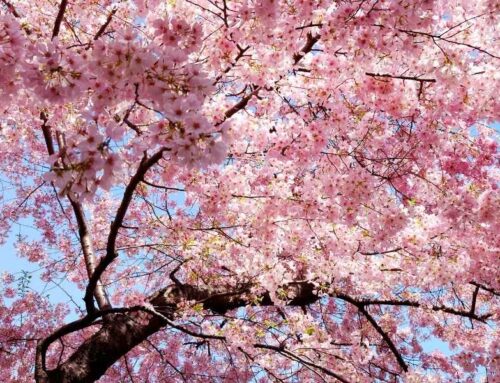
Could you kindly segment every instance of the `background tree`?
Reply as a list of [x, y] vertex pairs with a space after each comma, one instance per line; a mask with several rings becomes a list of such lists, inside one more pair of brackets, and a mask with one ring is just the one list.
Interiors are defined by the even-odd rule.
[[[4, 274], [0, 310], [0, 380], [50, 382], [172, 382], [375, 382], [473, 381], [482, 376], [494, 381], [498, 367], [499, 224], [498, 149], [491, 124], [498, 119], [498, 2], [487, 0], [234, 1], [226, 0], [46, 1], [0, 0], [0, 166], [4, 193], [0, 208], [0, 238], [7, 240], [12, 224], [28, 218], [41, 235], [18, 242], [18, 254], [43, 268], [42, 280], [57, 284], [63, 277], [83, 291], [68, 304], [57, 304], [26, 288], [14, 275]], [[447, 354], [425, 350], [426, 341], [438, 338], [452, 350]]]

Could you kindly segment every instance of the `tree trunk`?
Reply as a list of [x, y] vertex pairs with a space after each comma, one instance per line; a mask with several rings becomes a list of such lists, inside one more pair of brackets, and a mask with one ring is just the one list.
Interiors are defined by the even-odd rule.
[[[166, 325], [165, 319], [143, 311], [134, 311], [129, 313], [109, 314], [104, 319], [101, 329], [89, 338], [63, 363], [53, 370], [43, 371], [39, 364], [36, 374], [36, 382], [41, 383], [64, 383], [77, 382], [82, 383], [93, 382], [101, 377], [109, 367], [126, 354], [133, 348]], [[221, 314], [236, 308], [254, 304], [257, 300], [260, 306], [269, 306], [274, 304], [268, 293], [264, 293], [256, 300], [251, 302], [244, 298], [249, 291], [250, 285], [231, 291], [211, 291], [187, 285], [171, 285], [155, 294], [149, 300], [158, 313], [168, 318], [172, 319], [179, 303], [186, 300], [201, 302], [206, 310]], [[314, 292], [312, 284], [305, 282], [287, 284], [286, 291], [292, 298], [286, 304], [290, 306], [305, 306], [319, 300], [318, 295]]]
[[47, 383], [65, 383], [76, 382], [83, 383], [96, 381], [120, 358], [141, 342], [164, 326], [164, 321], [144, 312], [136, 312], [128, 314], [114, 314], [106, 319], [101, 329], [88, 339], [62, 364], [56, 369], [47, 372]]

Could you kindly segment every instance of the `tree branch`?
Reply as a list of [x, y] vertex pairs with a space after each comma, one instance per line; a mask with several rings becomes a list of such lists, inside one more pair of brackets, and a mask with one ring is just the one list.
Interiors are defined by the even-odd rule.
[[305, 44], [301, 50], [293, 55], [293, 63], [294, 65], [298, 64], [307, 53], [311, 52], [312, 49], [314, 45], [318, 42], [320, 38], [320, 34], [313, 35], [312, 33], [308, 33], [307, 35], [307, 39]]
[[47, 149], [47, 151], [49, 155], [53, 155], [55, 153], [52, 135], [51, 129], [50, 125], [47, 124], [48, 120], [48, 116], [47, 116], [46, 112], [42, 111], [40, 114], [40, 118], [43, 122], [42, 127], [42, 131]]
[[[492, 316], [491, 313], [480, 315], [478, 315], [469, 311], [456, 310], [456, 309], [441, 305], [426, 305], [422, 303], [417, 301], [405, 300], [368, 300], [359, 300], [358, 303], [365, 305], [383, 305], [402, 306], [424, 308], [428, 308], [434, 311], [439, 311], [451, 314], [468, 318], [476, 320], [480, 322], [485, 323], [488, 318]], [[344, 295], [340, 294], [342, 295], [338, 295], [339, 298], [343, 299]]]
[[234, 60], [229, 66], [224, 69], [222, 73], [218, 75], [212, 84], [212, 85], [216, 85], [222, 78], [224, 74], [226, 74], [237, 65], [238, 61], [244, 56], [245, 52], [249, 50], [250, 46], [243, 48], [239, 45], [237, 44], [238, 53]]
[[454, 45], [465, 46], [478, 51], [496, 59], [500, 59], [500, 57], [493, 54], [479, 47], [463, 42], [452, 40], [448, 38], [443, 37], [443, 34], [437, 35], [430, 33], [426, 32], [409, 30], [397, 28], [398, 31], [407, 34], [411, 36], [424, 36], [430, 38], [434, 41], [435, 40], [441, 40]]
[[104, 33], [106, 29], [109, 25], [111, 22], [114, 15], [117, 11], [117, 8], [113, 8], [109, 14], [104, 24], [102, 25], [94, 36], [93, 39], [95, 41], [99, 39]]
[[63, 20], [64, 15], [67, 5], [67, 0], [62, 0], [60, 4], [59, 9], [54, 25], [53, 29], [52, 38], [53, 39], [57, 36], [58, 36], [60, 30], [60, 26]]
[[[69, 194], [67, 196], [71, 204], [77, 223], [80, 243], [84, 258], [87, 274], [90, 280], [94, 272], [96, 262], [94, 253], [92, 240], [91, 236], [81, 203], [77, 201]], [[48, 154], [53, 156], [55, 152], [51, 128], [47, 123], [48, 121], [48, 116], [43, 110], [40, 114], [40, 118], [43, 122], [42, 126], [42, 130]], [[93, 292], [97, 301], [98, 305], [100, 309], [109, 308], [110, 304], [109, 300], [103, 287], [99, 280], [96, 282], [96, 288]]]
[[[258, 94], [258, 93], [263, 87], [257, 86], [253, 87], [253, 91], [241, 99], [241, 100], [228, 110], [225, 113], [222, 119], [215, 124], [217, 127], [235, 114], [246, 107], [248, 103], [252, 97]], [[320, 34], [314, 35], [308, 32], [307, 39], [305, 45], [301, 49], [301, 50], [293, 55], [294, 65], [298, 64], [307, 53], [311, 52], [312, 48], [320, 38]], [[274, 82], [278, 82], [284, 76], [282, 75], [279, 79]]]
[[[145, 325], [140, 323], [141, 316], [148, 315], [143, 313], [144, 309], [141, 305], [128, 308], [117, 308], [97, 311], [62, 327], [38, 343], [36, 351], [35, 378], [38, 383], [67, 382], [93, 382], [103, 375], [110, 366], [131, 349], [162, 327], [164, 322], [153, 315]], [[99, 331], [89, 338], [63, 363], [53, 370], [47, 371], [45, 363], [46, 352], [51, 344], [64, 336], [92, 325], [96, 318], [113, 315], [112, 320], [105, 322]]]
[[315, 363], [310, 362], [304, 359], [293, 353], [281, 346], [275, 346], [263, 344], [253, 344], [255, 348], [272, 350], [277, 352], [289, 358], [302, 364], [316, 369], [320, 371], [329, 376], [333, 377], [339, 381], [345, 383], [350, 383], [346, 379], [330, 370], [326, 368]]
[[248, 103], [255, 94], [256, 96], [261, 89], [261, 87], [257, 86], [254, 90], [244, 97], [237, 103], [234, 105], [224, 113], [224, 115], [223, 119], [215, 124], [215, 126], [219, 126], [220, 125], [235, 114], [246, 107]]
[[365, 74], [368, 76], [373, 77], [382, 77], [396, 79], [408, 80], [422, 82], [436, 82], [436, 80], [435, 79], [427, 78], [420, 78], [416, 76], [406, 76], [400, 75], [382, 74], [366, 72]]
[[500, 291], [496, 291], [496, 290], [482, 284], [472, 281], [471, 284], [484, 290], [496, 296], [500, 296]]
[[401, 368], [406, 372], [408, 371], [408, 366], [404, 360], [401, 354], [389, 336], [380, 326], [370, 313], [365, 309], [365, 304], [358, 301], [346, 295], [339, 296], [339, 298], [348, 302], [355, 306], [366, 318], [375, 329], [382, 337], [389, 348], [396, 358], [397, 361]]
[[[71, 204], [77, 221], [80, 244], [83, 252], [85, 264], [89, 281], [91, 280], [95, 270], [96, 259], [94, 254], [92, 237], [86, 220], [82, 205], [78, 202], [68, 195]], [[98, 306], [101, 310], [112, 307], [103, 286], [99, 280], [97, 280], [97, 284], [93, 295], [95, 296]]]
[[[99, 378], [111, 365], [134, 347], [165, 326], [168, 325], [191, 336], [204, 339], [224, 340], [224, 336], [198, 333], [175, 324], [172, 319], [177, 311], [188, 301], [203, 305], [203, 309], [223, 316], [228, 311], [248, 306], [266, 307], [275, 305], [268, 290], [257, 296], [251, 296], [252, 283], [244, 284], [233, 290], [222, 288], [218, 290], [211, 290], [178, 282], [170, 285], [151, 296], [148, 301], [151, 306], [137, 306], [129, 308], [101, 310], [88, 313], [86, 317], [62, 327], [39, 344], [37, 356], [38, 376], [43, 377], [44, 355], [51, 343], [63, 336], [91, 325], [97, 317], [114, 314], [110, 320], [103, 321], [101, 329], [88, 339], [59, 367], [45, 374], [50, 377], [64, 377], [67, 381], [90, 382]], [[356, 298], [346, 294], [334, 291], [328, 295], [332, 298], [337, 298], [355, 305], [383, 338], [395, 356], [402, 369], [407, 371], [408, 367], [393, 342], [365, 308], [370, 305], [386, 305], [416, 307], [427, 307], [421, 302], [406, 300], [373, 300]], [[280, 287], [286, 300], [284, 304], [290, 307], [304, 307], [317, 302], [321, 297], [314, 284], [307, 281], [298, 281], [285, 284]], [[449, 307], [433, 305], [429, 307], [433, 310], [469, 318], [483, 322], [492, 314], [478, 315], [470, 311], [461, 311]], [[37, 382], [58, 382], [62, 380], [45, 380], [37, 378]]]
[[118, 255], [116, 251], [116, 242], [119, 230], [122, 225], [129, 206], [137, 186], [142, 180], [147, 171], [161, 159], [166, 148], [163, 148], [147, 159], [146, 155], [141, 162], [136, 172], [130, 181], [126, 188], [121, 202], [111, 226], [107, 241], [106, 254], [100, 261], [91, 277], [87, 286], [84, 299], [87, 311], [89, 314], [95, 311], [93, 296], [98, 282], [102, 275], [106, 269]]
[[13, 4], [11, 3], [7, 0], [1, 0], [4, 5], [6, 5], [6, 6], [10, 12], [11, 12], [14, 17], [19, 18], [20, 16], [20, 15], [17, 11]]

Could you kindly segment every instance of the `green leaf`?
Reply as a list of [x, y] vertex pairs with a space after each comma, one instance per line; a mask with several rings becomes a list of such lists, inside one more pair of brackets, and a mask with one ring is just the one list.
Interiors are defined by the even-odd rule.
[[305, 334], [310, 336], [314, 334], [315, 330], [315, 328], [311, 326], [305, 329]]

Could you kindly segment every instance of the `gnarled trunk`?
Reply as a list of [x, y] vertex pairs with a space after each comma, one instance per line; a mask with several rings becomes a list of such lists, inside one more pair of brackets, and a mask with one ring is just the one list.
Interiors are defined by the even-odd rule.
[[88, 339], [62, 364], [56, 369], [47, 372], [46, 383], [80, 383], [93, 382], [100, 378], [115, 362], [148, 337], [162, 328], [166, 324], [161, 319], [143, 312], [134, 312], [129, 314], [114, 314], [107, 318], [101, 329]]
[[[274, 304], [268, 293], [264, 293], [254, 301], [250, 301], [244, 297], [249, 293], [249, 285], [233, 291], [211, 291], [187, 285], [172, 285], [160, 291], [150, 298], [150, 303], [160, 315], [155, 315], [141, 310], [106, 315], [101, 328], [89, 338], [64, 362], [53, 370], [45, 371], [39, 366], [36, 373], [36, 382], [41, 383], [47, 383], [92, 382], [100, 378], [106, 372], [109, 367], [135, 347], [167, 324], [161, 316], [171, 319], [179, 303], [183, 301], [197, 301], [203, 304], [204, 309], [217, 313], [223, 313], [236, 308], [254, 304], [257, 300], [261, 306], [269, 306]], [[305, 282], [287, 284], [286, 290], [291, 299], [287, 304], [291, 306], [304, 306], [312, 303], [319, 299], [318, 295], [314, 292], [312, 284]]]

